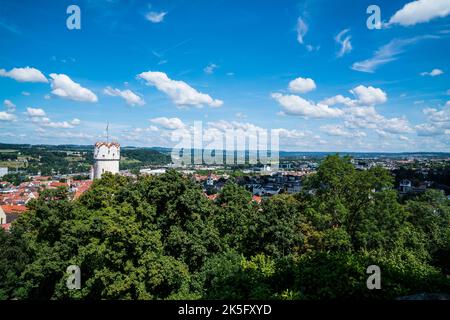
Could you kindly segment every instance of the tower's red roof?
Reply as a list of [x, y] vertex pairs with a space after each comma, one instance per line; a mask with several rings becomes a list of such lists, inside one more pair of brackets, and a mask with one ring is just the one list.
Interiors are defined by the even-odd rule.
[[114, 146], [118, 148], [120, 147], [120, 144], [117, 142], [96, 142], [95, 145], [96, 148], [103, 146], [105, 146], [109, 148], [110, 147]]

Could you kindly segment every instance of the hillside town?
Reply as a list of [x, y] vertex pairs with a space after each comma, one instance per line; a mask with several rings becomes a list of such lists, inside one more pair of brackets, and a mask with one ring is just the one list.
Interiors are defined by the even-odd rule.
[[[94, 161], [89, 173], [44, 175], [26, 175], [27, 181], [16, 184], [6, 181], [0, 181], [0, 224], [2, 229], [9, 230], [12, 222], [27, 211], [27, 204], [32, 200], [38, 198], [41, 191], [45, 189], [67, 188], [70, 199], [75, 200], [89, 189], [94, 179], [100, 178], [103, 173], [108, 172], [131, 177], [136, 179], [138, 175], [160, 175], [171, 169], [175, 169], [182, 173], [185, 177], [189, 177], [199, 184], [205, 196], [213, 202], [227, 182], [231, 180], [252, 193], [253, 200], [259, 203], [266, 198], [283, 193], [292, 194], [301, 191], [303, 180], [308, 176], [315, 173], [321, 158], [310, 158], [304, 157], [286, 158], [275, 168], [269, 165], [249, 166], [238, 170], [216, 165], [212, 166], [199, 165], [176, 167], [170, 164], [149, 166], [141, 169], [137, 172], [129, 169], [120, 170], [121, 156], [120, 144], [116, 142], [97, 142], [94, 147]], [[396, 180], [396, 187], [400, 196], [405, 196], [421, 194], [429, 188], [440, 189], [445, 195], [450, 195], [448, 176], [441, 174], [442, 168], [447, 168], [450, 163], [450, 157], [446, 156], [442, 157], [410, 156], [411, 157], [391, 158], [385, 157], [353, 158], [351, 162], [357, 170], [366, 170], [378, 166], [389, 170]], [[1, 168], [0, 178], [7, 175], [9, 168]]]
[[19, 216], [27, 211], [27, 204], [33, 199], [37, 199], [39, 196], [39, 192], [44, 189], [55, 189], [61, 187], [67, 188], [71, 199], [78, 199], [82, 194], [88, 190], [92, 183], [92, 180], [74, 180], [68, 179], [63, 182], [60, 180], [56, 180], [49, 176], [32, 176], [30, 181], [21, 183], [17, 186], [5, 181], [0, 181], [0, 224], [3, 229], [9, 230], [11, 223], [19, 217]]

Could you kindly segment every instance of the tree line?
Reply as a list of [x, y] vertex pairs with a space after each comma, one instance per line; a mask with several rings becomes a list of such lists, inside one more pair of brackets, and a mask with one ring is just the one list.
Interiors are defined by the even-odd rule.
[[[293, 195], [283, 194], [266, 199], [260, 204], [253, 201], [251, 193], [231, 182], [220, 191], [215, 201], [209, 200], [195, 181], [172, 170], [160, 176], [139, 176], [137, 180], [117, 175], [106, 174], [76, 201], [69, 201], [66, 189], [44, 190], [38, 199], [30, 202], [30, 210], [16, 221], [9, 233], [0, 231], [0, 298], [5, 299], [309, 299], [391, 299], [420, 292], [441, 293], [450, 292], [450, 203], [442, 193], [434, 190], [400, 204], [390, 172], [378, 167], [363, 171], [355, 170], [349, 159], [330, 155], [323, 161], [315, 174], [306, 179], [302, 192]], [[369, 265], [378, 265], [381, 271], [382, 289], [368, 291], [366, 270]], [[68, 290], [66, 268], [70, 265], [80, 266], [82, 283], [80, 290]]]

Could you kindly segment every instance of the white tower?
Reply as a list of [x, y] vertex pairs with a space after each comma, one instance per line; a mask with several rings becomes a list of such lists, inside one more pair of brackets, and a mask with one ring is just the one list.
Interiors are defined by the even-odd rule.
[[96, 142], [94, 150], [94, 172], [93, 177], [94, 179], [101, 178], [101, 175], [106, 172], [109, 172], [113, 174], [119, 173], [120, 149], [120, 144], [116, 142]]
[[109, 129], [108, 131], [109, 123], [106, 128], [107, 134], [107, 142], [96, 142], [94, 150], [94, 160], [93, 177], [94, 179], [101, 178], [102, 174], [106, 172], [109, 172], [113, 174], [119, 173], [120, 151], [120, 144], [116, 142], [109, 142]]

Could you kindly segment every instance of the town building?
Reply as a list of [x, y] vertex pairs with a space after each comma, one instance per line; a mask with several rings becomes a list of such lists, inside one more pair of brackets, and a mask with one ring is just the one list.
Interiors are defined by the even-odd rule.
[[116, 142], [96, 142], [94, 149], [94, 166], [93, 179], [100, 179], [103, 173], [108, 172], [115, 174], [119, 173], [120, 151], [120, 144]]
[[0, 178], [4, 177], [3, 176], [8, 174], [8, 168], [6, 167], [0, 167]]

